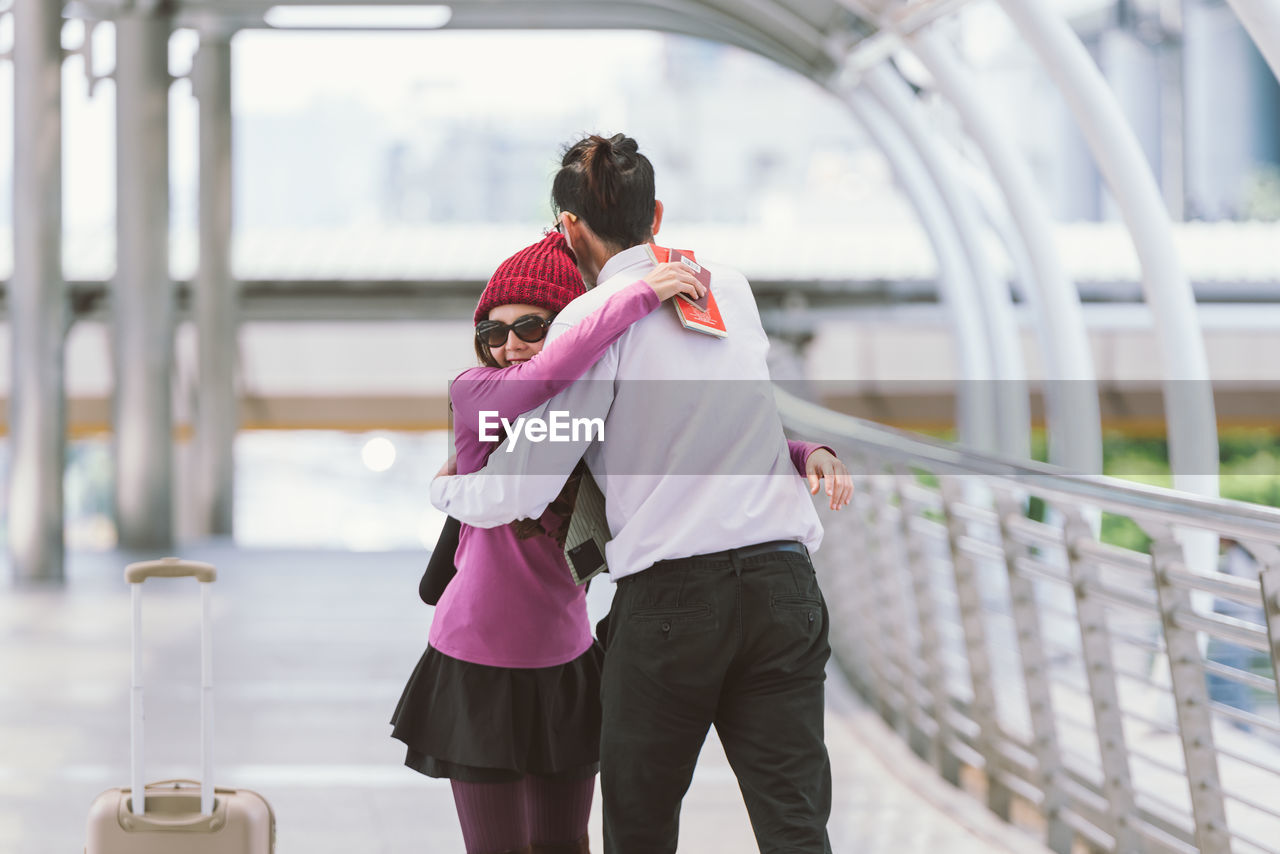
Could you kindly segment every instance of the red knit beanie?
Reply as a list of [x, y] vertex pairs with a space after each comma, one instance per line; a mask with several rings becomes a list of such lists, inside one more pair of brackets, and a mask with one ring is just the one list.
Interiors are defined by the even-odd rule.
[[545, 308], [555, 313], [585, 291], [583, 280], [566, 240], [560, 232], [552, 231], [537, 243], [523, 249], [501, 263], [488, 282], [475, 311], [474, 320], [476, 324], [485, 319], [492, 308], [508, 304], [526, 304]]

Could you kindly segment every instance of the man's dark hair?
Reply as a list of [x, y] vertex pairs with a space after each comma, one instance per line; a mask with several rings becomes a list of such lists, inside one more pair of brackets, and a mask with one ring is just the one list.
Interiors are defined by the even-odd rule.
[[655, 206], [655, 194], [653, 168], [649, 160], [639, 152], [636, 141], [620, 133], [606, 138], [593, 134], [569, 146], [562, 157], [561, 166], [553, 181], [552, 200], [554, 213], [570, 212], [582, 219], [599, 238], [619, 250], [644, 243], [650, 239]]

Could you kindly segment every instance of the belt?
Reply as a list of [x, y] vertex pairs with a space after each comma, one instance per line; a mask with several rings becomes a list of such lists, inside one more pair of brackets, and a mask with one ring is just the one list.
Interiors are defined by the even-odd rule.
[[691, 556], [683, 559], [732, 560], [736, 558], [740, 560], [778, 552], [792, 552], [808, 556], [808, 550], [801, 542], [789, 540], [776, 540], [757, 544], [705, 554]]
[[[650, 572], [663, 568], [680, 565], [687, 561], [699, 561], [704, 560], [728, 562], [732, 564], [735, 575], [741, 575], [742, 563], [746, 559], [774, 553], [789, 552], [809, 556], [808, 550], [802, 543], [790, 540], [777, 540], [726, 550], [658, 561], [645, 572]], [[641, 574], [635, 573], [618, 579], [619, 583], [629, 582]]]

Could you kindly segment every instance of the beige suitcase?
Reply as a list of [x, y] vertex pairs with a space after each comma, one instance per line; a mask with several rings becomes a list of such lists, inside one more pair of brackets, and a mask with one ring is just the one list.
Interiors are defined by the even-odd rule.
[[[129, 787], [110, 789], [97, 796], [89, 812], [85, 854], [273, 854], [275, 839], [275, 816], [262, 795], [243, 789], [212, 788], [212, 713], [211, 586], [217, 571], [209, 564], [169, 558], [128, 565], [124, 578], [130, 583], [133, 607], [131, 713], [131, 778]], [[140, 647], [142, 582], [153, 577], [195, 577], [200, 583], [202, 602], [201, 639], [202, 663], [201, 740], [201, 781], [171, 780], [142, 785], [143, 715]], [[134, 809], [139, 799], [144, 809]]]

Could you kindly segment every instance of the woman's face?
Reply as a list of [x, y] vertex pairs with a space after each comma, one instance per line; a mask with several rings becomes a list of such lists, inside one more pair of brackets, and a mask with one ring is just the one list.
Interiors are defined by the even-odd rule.
[[[505, 341], [502, 345], [489, 348], [490, 354], [500, 367], [504, 367], [526, 361], [541, 351], [546, 337], [534, 342], [527, 342], [518, 337], [513, 330], [509, 330]], [[535, 315], [545, 318], [551, 317], [551, 312], [545, 308], [524, 304], [507, 304], [490, 309], [488, 320], [509, 324], [526, 315]]]

